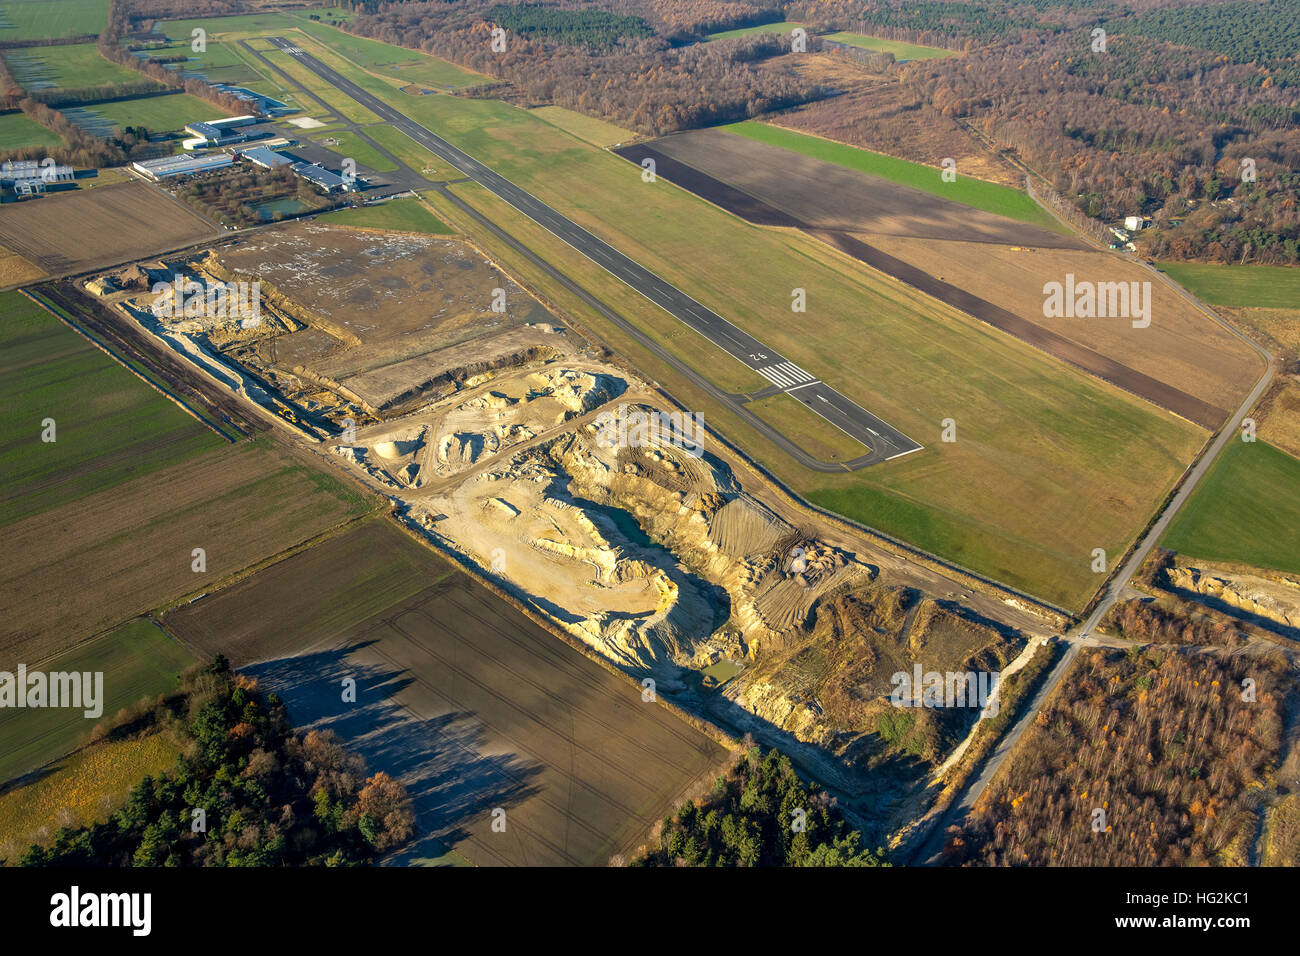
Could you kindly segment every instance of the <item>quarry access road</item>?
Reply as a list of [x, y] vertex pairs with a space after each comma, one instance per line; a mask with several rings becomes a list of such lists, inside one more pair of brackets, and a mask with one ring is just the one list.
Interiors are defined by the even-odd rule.
[[922, 446], [713, 311], [442, 138], [346, 78], [284, 37], [272, 37], [270, 42], [307, 69], [396, 128], [651, 301], [869, 449], [870, 453], [843, 464], [828, 465], [801, 454], [800, 462], [821, 471], [855, 470], [921, 450]]

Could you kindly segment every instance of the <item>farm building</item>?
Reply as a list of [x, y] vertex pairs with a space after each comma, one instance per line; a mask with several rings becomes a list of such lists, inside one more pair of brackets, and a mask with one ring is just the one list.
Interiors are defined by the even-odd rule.
[[197, 156], [181, 156], [167, 157], [151, 160], [134, 162], [131, 166], [133, 170], [156, 182], [163, 179], [179, 175], [189, 175], [226, 167], [233, 163], [233, 157], [225, 153], [214, 153]]

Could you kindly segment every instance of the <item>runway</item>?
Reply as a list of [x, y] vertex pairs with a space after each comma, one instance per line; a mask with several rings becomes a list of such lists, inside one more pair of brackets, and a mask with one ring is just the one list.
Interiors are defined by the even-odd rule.
[[910, 454], [922, 446], [758, 340], [481, 163], [280, 36], [270, 41], [300, 64], [392, 125], [563, 241], [794, 398], [869, 449], [870, 453], [848, 464], [852, 469]]

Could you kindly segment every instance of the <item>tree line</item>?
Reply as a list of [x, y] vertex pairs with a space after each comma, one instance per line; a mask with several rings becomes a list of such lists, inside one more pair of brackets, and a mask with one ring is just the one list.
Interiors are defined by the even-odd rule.
[[50, 846], [32, 845], [20, 859], [23, 866], [342, 866], [372, 863], [412, 838], [415, 817], [403, 785], [384, 773], [368, 774], [361, 758], [345, 750], [329, 732], [312, 731], [303, 736], [293, 732], [282, 701], [274, 694], [263, 694], [255, 680], [234, 672], [222, 657], [184, 674], [180, 693], [127, 720], [123, 729], [138, 731], [142, 723], [174, 736], [184, 748], [173, 770], [144, 778], [107, 822], [58, 830]]
[[659, 824], [655, 844], [636, 857], [633, 866], [689, 866], [734, 867], [781, 866], [807, 867], [888, 865], [883, 850], [863, 848], [861, 833], [849, 825], [833, 800], [818, 786], [801, 782], [787, 755], [751, 745], [702, 800], [688, 800]]

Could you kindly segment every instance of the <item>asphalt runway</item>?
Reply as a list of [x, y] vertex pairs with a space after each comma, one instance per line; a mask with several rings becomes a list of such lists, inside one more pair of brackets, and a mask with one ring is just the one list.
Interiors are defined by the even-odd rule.
[[317, 75], [490, 191], [685, 324], [768, 380], [775, 388], [788, 393], [811, 410], [871, 450], [869, 454], [855, 460], [851, 466], [860, 467], [909, 454], [924, 447], [711, 310], [462, 151], [349, 80], [282, 37], [272, 37], [272, 43]]

